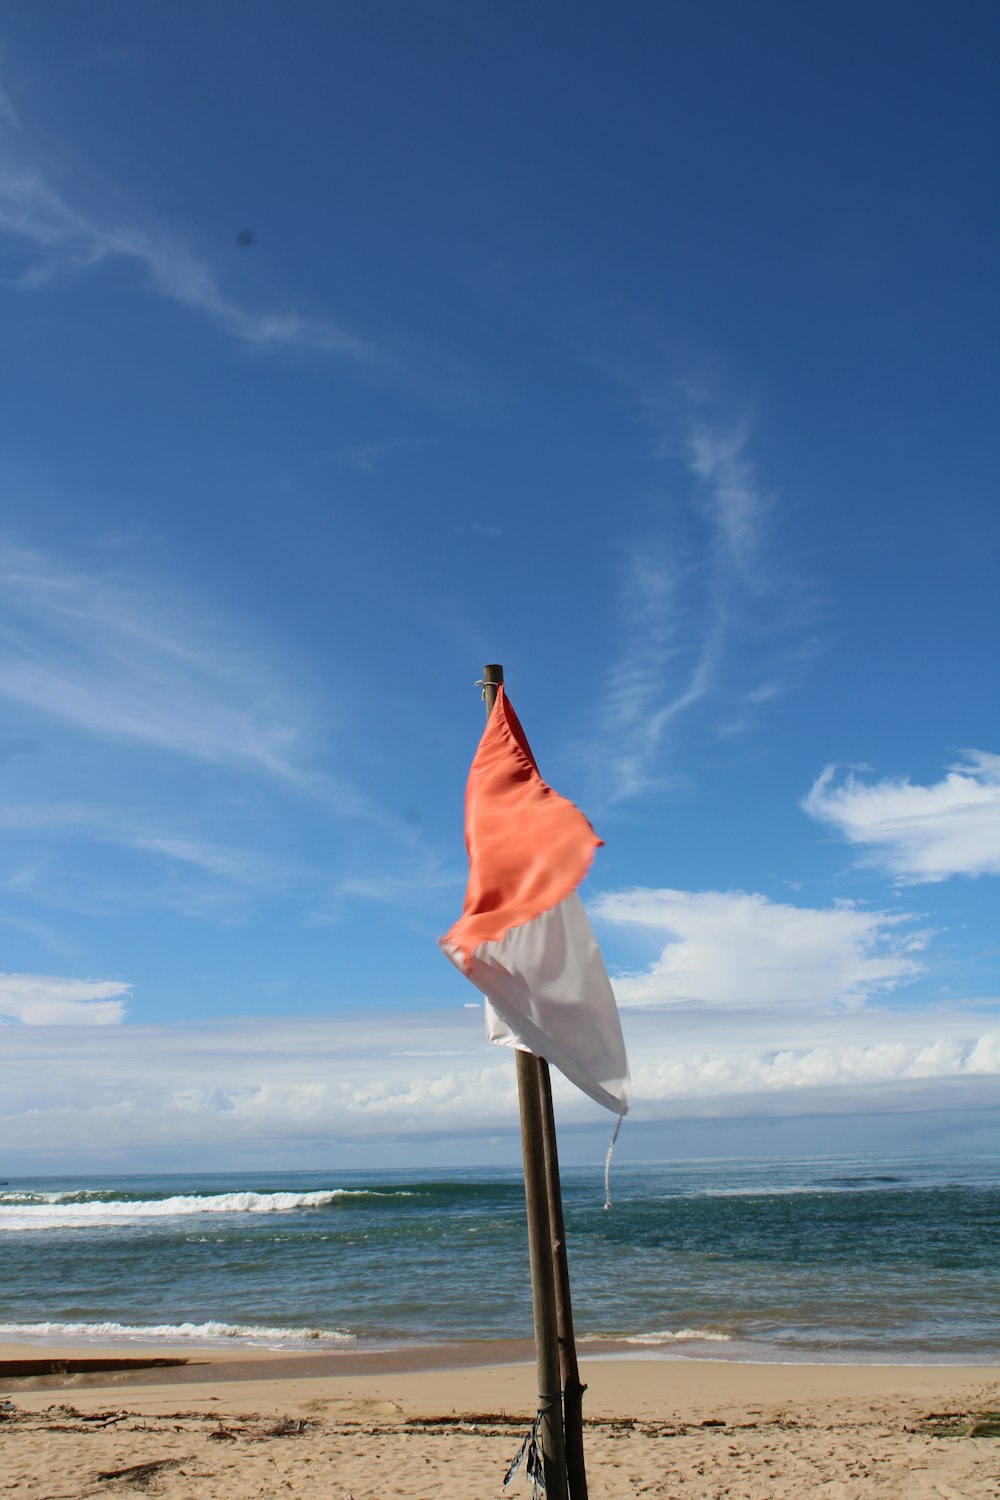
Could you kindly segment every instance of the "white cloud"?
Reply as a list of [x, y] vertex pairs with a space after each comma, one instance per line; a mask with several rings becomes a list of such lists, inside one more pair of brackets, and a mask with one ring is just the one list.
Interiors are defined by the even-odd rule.
[[124, 1020], [125, 1002], [131, 988], [128, 984], [115, 981], [99, 981], [32, 974], [2, 973], [0, 977], [0, 1016], [32, 1026], [101, 1026], [114, 1025]]
[[[728, 1010], [714, 1013], [715, 1026], [707, 1027], [705, 1014], [688, 1009], [661, 1018], [650, 1012], [627, 1018], [626, 1028], [633, 1057], [633, 1089], [642, 1114], [654, 1118], [707, 1113], [723, 1116], [741, 1111], [845, 1113], [856, 1107], [871, 1111], [954, 1105], [956, 1084], [963, 1104], [996, 1106], [996, 1083], [978, 1084], [1000, 1074], [1000, 1026], [994, 1005], [991, 1014], [944, 1012], [907, 1013], [875, 1008], [863, 1011], [818, 1011], [799, 1013], [793, 1020], [782, 1010]], [[649, 1039], [658, 1022], [659, 1035], [651, 1047]], [[646, 1040], [641, 1048], [634, 1046], [639, 1035]]]
[[923, 883], [943, 880], [958, 874], [973, 876], [1000, 873], [1000, 755], [970, 750], [940, 781], [930, 786], [913, 785], [907, 778], [888, 778], [870, 785], [849, 772], [838, 784], [836, 767], [827, 767], [801, 804], [809, 815], [832, 826], [852, 843], [869, 846], [872, 859], [905, 882]]
[[858, 1005], [871, 994], [892, 989], [918, 976], [923, 966], [914, 956], [927, 942], [927, 933], [911, 930], [910, 918], [896, 913], [867, 911], [845, 904], [822, 910], [781, 904], [754, 893], [639, 888], [599, 896], [588, 904], [595, 917], [618, 925], [638, 927], [669, 939], [658, 958], [645, 971], [620, 975], [613, 984], [622, 1005], [702, 1004], [707, 1005]]
[[[518, 1113], [514, 1062], [508, 1050], [487, 1045], [479, 1007], [444, 1013], [383, 1014], [361, 1017], [259, 1018], [202, 1025], [112, 1027], [98, 1034], [85, 1027], [7, 1028], [4, 1033], [9, 1078], [0, 1107], [0, 1129], [8, 1163], [109, 1161], [120, 1167], [148, 1160], [152, 1149], [181, 1169], [209, 1147], [215, 1159], [245, 1160], [248, 1152], [317, 1150], [326, 1158], [336, 1142], [363, 1149], [423, 1137], [470, 1142], [486, 1133], [516, 1140]], [[781, 1009], [625, 1011], [623, 1019], [633, 1066], [635, 1122], [855, 1113], [933, 1108], [995, 1108], [1000, 1067], [1000, 1029], [994, 1014], [938, 1012], [913, 1015], [881, 1010], [790, 1013]], [[559, 1124], [605, 1131], [611, 1117], [554, 1074]]]
[[17, 125], [9, 101], [0, 93], [0, 233], [9, 254], [20, 254], [21, 266], [13, 284], [30, 291], [53, 279], [83, 272], [102, 264], [130, 264], [140, 267], [151, 290], [160, 297], [204, 316], [225, 334], [260, 350], [294, 349], [338, 356], [369, 365], [379, 359], [371, 344], [327, 319], [305, 316], [292, 309], [262, 311], [245, 307], [224, 291], [212, 267], [171, 234], [143, 222], [138, 210], [76, 162], [68, 162], [52, 147], [44, 156]]

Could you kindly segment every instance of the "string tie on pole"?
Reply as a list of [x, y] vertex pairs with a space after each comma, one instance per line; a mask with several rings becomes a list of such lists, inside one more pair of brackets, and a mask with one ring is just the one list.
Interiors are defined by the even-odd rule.
[[520, 1448], [508, 1468], [502, 1483], [504, 1491], [524, 1461], [525, 1471], [532, 1484], [532, 1500], [538, 1500], [539, 1494], [545, 1492], [544, 1470], [542, 1450], [539, 1440], [539, 1430], [542, 1420], [551, 1409], [561, 1402], [561, 1396], [539, 1407], [530, 1430], [523, 1440]]

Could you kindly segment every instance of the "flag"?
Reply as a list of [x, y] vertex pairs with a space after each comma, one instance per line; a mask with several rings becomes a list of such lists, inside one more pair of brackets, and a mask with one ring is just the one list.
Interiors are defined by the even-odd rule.
[[470, 869], [463, 915], [440, 942], [444, 952], [484, 994], [488, 1040], [543, 1056], [592, 1099], [621, 1116], [629, 1107], [629, 1071], [616, 1003], [598, 946], [577, 891], [601, 841], [581, 811], [543, 782], [520, 723], [501, 685], [470, 771], [466, 796], [466, 838]]

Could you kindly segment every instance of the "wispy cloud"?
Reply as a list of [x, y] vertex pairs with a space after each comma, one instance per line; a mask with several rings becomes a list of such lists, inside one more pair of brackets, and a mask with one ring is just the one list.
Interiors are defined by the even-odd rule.
[[455, 527], [453, 532], [457, 535], [470, 536], [478, 540], [487, 542], [500, 540], [504, 534], [503, 528], [492, 522], [472, 521]]
[[868, 847], [871, 860], [906, 883], [924, 883], [944, 880], [955, 875], [1000, 874], [1000, 754], [969, 750], [941, 781], [929, 786], [914, 785], [906, 778], [889, 778], [869, 784], [849, 772], [839, 782], [837, 766], [828, 767], [814, 784], [801, 806], [813, 817], [832, 826], [851, 843]]
[[7, 284], [30, 292], [56, 279], [83, 274], [99, 266], [130, 265], [140, 268], [150, 292], [206, 318], [222, 332], [255, 349], [312, 351], [372, 366], [381, 358], [370, 343], [327, 318], [304, 315], [293, 308], [253, 309], [226, 292], [215, 269], [174, 234], [153, 224], [141, 209], [70, 157], [67, 150], [31, 137], [24, 123], [19, 124], [9, 100], [0, 92], [0, 245], [14, 269], [6, 275]]
[[917, 956], [926, 947], [930, 933], [913, 927], [911, 916], [883, 911], [868, 911], [845, 903], [824, 910], [777, 903], [755, 893], [637, 888], [598, 896], [589, 906], [596, 918], [616, 925], [636, 927], [668, 940], [659, 955], [645, 971], [622, 974], [613, 981], [620, 1004], [639, 1005], [776, 1006], [859, 1005], [875, 993], [891, 990], [919, 976], [924, 966]]
[[[708, 400], [701, 395], [694, 411], [686, 398], [644, 397], [641, 406], [654, 431], [656, 455], [671, 464], [675, 475], [669, 487], [651, 502], [653, 517], [625, 552], [619, 589], [617, 652], [603, 694], [596, 753], [609, 799], [618, 802], [671, 779], [663, 762], [666, 748], [696, 707], [715, 700], [721, 717], [714, 733], [729, 737], [749, 730], [764, 704], [790, 689], [796, 677], [794, 656], [801, 653], [801, 636], [794, 648], [782, 633], [780, 618], [788, 600], [774, 586], [769, 544], [770, 518], [775, 502], [759, 480], [749, 452], [750, 421], [710, 422], [703, 413]], [[735, 644], [755, 636], [765, 641], [770, 655], [734, 670]]]
[[296, 782], [304, 777], [295, 760], [302, 734], [298, 710], [277, 691], [277, 674], [262, 671], [262, 658], [232, 638], [227, 645], [225, 623], [169, 602], [138, 577], [129, 582], [68, 566], [55, 557], [9, 544], [0, 550], [0, 695], [87, 733], [141, 744], [217, 764], [242, 766]]
[[[34, 738], [46, 720], [90, 736], [266, 777], [326, 807], [332, 814], [379, 828], [396, 846], [410, 848], [414, 830], [342, 776], [313, 768], [318, 736], [303, 694], [290, 692], [287, 682], [302, 675], [284, 668], [266, 643], [251, 636], [244, 625], [141, 572], [89, 570], [0, 539], [0, 700], [21, 705]], [[73, 809], [55, 809], [56, 818], [71, 815]], [[93, 821], [93, 814], [80, 809], [82, 822]]]
[[111, 840], [135, 849], [176, 862], [193, 866], [202, 872], [244, 885], [257, 885], [265, 882], [272, 886], [280, 883], [286, 872], [278, 867], [272, 856], [210, 843], [204, 840], [161, 834], [152, 834], [126, 830], [110, 835]]
[[725, 632], [722, 614], [708, 602], [709, 621], [692, 619], [687, 596], [695, 569], [643, 546], [634, 550], [626, 565], [620, 593], [623, 647], [609, 675], [603, 701], [598, 753], [611, 777], [611, 799], [624, 801], [663, 777], [654, 768], [658, 750], [671, 724], [707, 695], [712, 685]]
[[0, 767], [22, 755], [33, 755], [39, 753], [41, 746], [40, 742], [34, 739], [26, 738], [14, 738], [0, 741]]
[[[0, 763], [45, 750], [58, 784], [39, 761], [34, 777], [18, 779], [19, 796], [8, 795], [0, 812], [6, 855], [0, 881], [9, 899], [86, 915], [160, 907], [202, 920], [242, 921], [266, 899], [282, 901], [286, 919], [309, 924], [344, 921], [359, 901], [406, 902], [462, 883], [462, 870], [444, 866], [432, 843], [411, 818], [357, 787], [350, 764], [345, 775], [328, 769], [332, 760], [347, 763], [354, 755], [347, 699], [339, 693], [337, 736], [312, 706], [331, 697], [329, 685], [307, 684], [300, 664], [288, 662], [240, 619], [182, 590], [162, 568], [127, 567], [116, 552], [114, 570], [74, 566], [49, 553], [12, 543], [0, 548], [0, 704], [6, 724], [31, 731], [0, 742]], [[363, 839], [345, 829], [317, 864], [294, 850], [303, 822], [318, 815], [365, 828]], [[66, 796], [67, 741], [103, 740], [110, 754], [81, 756], [89, 775], [72, 774]], [[243, 775], [219, 798], [218, 767]], [[47, 946], [66, 952], [64, 939], [46, 939]]]
[[131, 988], [128, 984], [116, 981], [99, 981], [34, 974], [0, 973], [0, 1016], [31, 1026], [105, 1026], [119, 1023], [124, 1020], [125, 1004]]
[[[0, 880], [0, 891], [46, 906], [93, 915], [111, 907], [118, 912], [161, 907], [198, 920], [242, 922], [266, 903], [271, 920], [281, 906], [282, 919], [311, 928], [348, 922], [360, 902], [396, 905], [412, 910], [415, 902], [433, 899], [440, 890], [461, 891], [465, 877], [464, 866], [445, 864], [431, 847], [409, 846], [401, 835], [376, 842], [366, 835], [362, 851], [352, 849], [352, 867], [346, 872], [329, 857], [318, 863], [290, 853], [286, 843], [275, 849], [272, 835], [242, 818], [233, 837], [210, 837], [205, 831], [214, 819], [212, 807], [173, 809], [167, 814], [153, 807], [65, 802], [0, 807], [0, 827], [35, 851], [53, 850], [53, 858], [40, 853]], [[41, 938], [58, 952], [68, 951], [62, 939], [32, 921], [0, 915], [1, 919]], [[93, 859], [94, 850], [120, 851], [124, 860]], [[387, 817], [382, 831], [395, 835], [398, 827]]]
[[772, 508], [773, 500], [762, 487], [747, 452], [750, 433], [749, 421], [745, 420], [728, 427], [695, 423], [687, 434], [688, 465], [701, 482], [699, 500], [712, 519], [714, 544], [719, 568], [730, 571], [756, 590], [767, 585], [766, 567], [762, 553], [762, 535], [765, 517]]
[[742, 702], [754, 706], [771, 701], [783, 695], [788, 689], [789, 684], [784, 680], [778, 679], [765, 682], [756, 687], [745, 692], [742, 696]]
[[16, 130], [20, 129], [18, 116], [10, 97], [0, 85], [0, 122], [11, 130]]
[[363, 474], [372, 475], [381, 472], [400, 452], [424, 446], [420, 439], [396, 438], [388, 438], [369, 442], [344, 445], [335, 452], [340, 462]]
[[440, 860], [431, 851], [394, 871], [383, 871], [376, 875], [359, 875], [347, 877], [338, 884], [336, 894], [379, 903], [401, 904], [427, 892], [454, 890], [460, 892], [466, 881], [466, 871], [457, 864], [449, 865]]
[[[5, 912], [0, 912], [0, 924], [8, 928], [26, 935], [61, 957], [71, 959], [75, 958], [77, 951], [76, 947], [64, 939], [62, 935], [47, 924]], [[0, 889], [9, 894], [18, 892], [18, 876], [0, 881]]]

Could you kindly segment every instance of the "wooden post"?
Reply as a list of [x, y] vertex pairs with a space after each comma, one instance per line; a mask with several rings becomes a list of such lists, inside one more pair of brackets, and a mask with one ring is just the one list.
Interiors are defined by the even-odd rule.
[[570, 1500], [588, 1500], [583, 1434], [582, 1399], [586, 1386], [580, 1382], [573, 1320], [568, 1262], [550, 1073], [547, 1061], [539, 1057], [539, 1087], [555, 1286], [557, 1324], [563, 1397], [563, 1412], [567, 1475]]
[[[563, 1423], [559, 1330], [557, 1319], [553, 1245], [539, 1069], [546, 1066], [543, 1059], [518, 1048], [516, 1059], [521, 1125], [539, 1405], [542, 1416], [540, 1431], [547, 1500], [567, 1500], [567, 1478]], [[488, 716], [494, 705], [497, 688], [503, 681], [503, 667], [497, 663], [484, 666], [484, 696]]]

